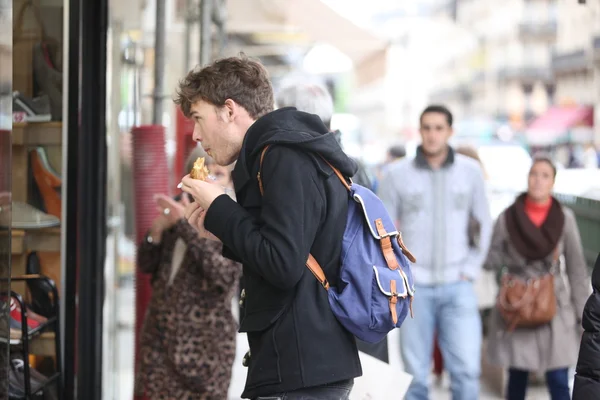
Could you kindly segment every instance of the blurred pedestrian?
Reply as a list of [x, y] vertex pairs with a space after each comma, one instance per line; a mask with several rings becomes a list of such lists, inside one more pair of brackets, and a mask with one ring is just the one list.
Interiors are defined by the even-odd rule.
[[[556, 172], [556, 168], [549, 156], [536, 155], [529, 172], [527, 192], [522, 194], [498, 218], [495, 224], [490, 250], [485, 264], [486, 268], [502, 274], [497, 306], [492, 310], [487, 351], [489, 362], [509, 369], [507, 398], [513, 400], [525, 399], [530, 371], [545, 371], [548, 389], [553, 400], [570, 399], [568, 368], [575, 365], [577, 358], [577, 350], [581, 333], [580, 324], [584, 305], [589, 294], [588, 274], [576, 220], [573, 211], [561, 205], [552, 195]], [[545, 308], [542, 315], [538, 302]]]
[[[476, 248], [479, 244], [480, 232], [480, 228], [478, 220], [472, 217], [470, 217], [468, 228], [469, 245]], [[437, 338], [434, 341], [434, 373], [438, 380], [439, 385], [441, 382], [443, 371], [443, 359]], [[462, 145], [455, 148], [456, 154], [461, 154], [478, 162], [485, 177], [485, 171], [477, 151], [474, 147], [467, 145]], [[478, 300], [481, 296], [479, 294], [486, 294], [477, 286], [482, 285], [481, 278], [475, 282], [476, 292], [479, 288]], [[484, 275], [485, 271], [482, 271], [480, 278]]]
[[573, 400], [585, 400], [597, 398], [600, 393], [600, 253], [596, 260], [592, 278], [593, 292], [587, 301], [583, 312], [582, 325], [585, 330], [582, 337], [577, 364], [573, 392]]
[[[414, 266], [417, 296], [413, 305], [415, 318], [406, 320], [401, 329], [401, 353], [407, 372], [414, 376], [406, 400], [424, 400], [429, 398], [429, 385], [434, 338], [436, 331], [446, 368], [450, 374], [452, 395], [454, 400], [474, 400], [479, 398], [480, 359], [482, 336], [481, 322], [473, 283], [477, 278], [486, 255], [491, 234], [491, 218], [485, 191], [483, 173], [477, 162], [454, 151], [448, 144], [452, 131], [453, 116], [445, 106], [431, 105], [422, 112], [420, 122], [422, 144], [418, 147], [415, 159], [405, 159], [391, 165], [381, 181], [380, 196], [386, 205], [391, 216], [395, 218], [407, 246], [413, 246], [417, 262]], [[479, 223], [479, 240], [474, 247], [470, 242], [468, 231], [471, 217]]]
[[[277, 93], [276, 100], [276, 104], [278, 108], [289, 107], [295, 107], [297, 110], [317, 115], [323, 122], [326, 127], [331, 131], [331, 122], [334, 111], [334, 104], [331, 95], [326, 87], [315, 83], [296, 82], [296, 83], [289, 82]], [[365, 187], [372, 189], [372, 182], [364, 166], [361, 161], [354, 158], [358, 168], [357, 172], [352, 178], [353, 182]], [[334, 129], [333, 133], [340, 146], [342, 145], [342, 132]]]
[[376, 177], [372, 179], [373, 192], [377, 193], [379, 188], [379, 184], [389, 165], [401, 160], [406, 156], [406, 150], [404, 145], [394, 145], [388, 148], [384, 162], [377, 167]]
[[[227, 399], [233, 363], [235, 357], [237, 324], [233, 318], [231, 305], [241, 271], [241, 265], [222, 256], [222, 243], [203, 239], [184, 217], [184, 208], [189, 202], [189, 195], [184, 192], [180, 199], [172, 199], [165, 195], [157, 195], [155, 199], [159, 213], [138, 250], [137, 263], [142, 272], [152, 274], [152, 295], [141, 333], [141, 366], [136, 381], [136, 392], [153, 400], [164, 399]], [[198, 146], [190, 155], [185, 169], [189, 171], [197, 157], [205, 156], [209, 170], [222, 186], [231, 186], [231, 169], [217, 165]]]
[[406, 156], [406, 150], [404, 145], [393, 145], [388, 149], [386, 157], [386, 164], [389, 164], [398, 161], [402, 159]]

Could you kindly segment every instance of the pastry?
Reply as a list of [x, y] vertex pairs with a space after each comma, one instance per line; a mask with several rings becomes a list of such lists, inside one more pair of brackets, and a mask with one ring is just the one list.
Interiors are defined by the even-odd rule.
[[207, 179], [209, 175], [209, 171], [205, 164], [205, 159], [204, 157], [200, 157], [198, 158], [197, 158], [190, 173], [191, 178], [196, 179], [202, 180], [206, 180]]

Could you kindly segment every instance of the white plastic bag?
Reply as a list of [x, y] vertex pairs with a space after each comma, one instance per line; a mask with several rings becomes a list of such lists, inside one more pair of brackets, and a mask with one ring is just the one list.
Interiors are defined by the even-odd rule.
[[407, 391], [412, 380], [412, 376], [398, 368], [394, 366], [381, 361], [360, 351], [359, 354], [364, 375], [354, 380], [354, 386], [350, 396], [350, 400], [376, 400], [403, 399]]

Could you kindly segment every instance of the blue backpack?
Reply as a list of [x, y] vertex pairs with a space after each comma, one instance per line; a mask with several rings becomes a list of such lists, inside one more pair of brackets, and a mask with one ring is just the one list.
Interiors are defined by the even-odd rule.
[[[333, 313], [341, 324], [359, 339], [371, 343], [379, 342], [394, 328], [400, 327], [410, 311], [412, 318], [412, 303], [414, 296], [414, 282], [409, 263], [417, 261], [402, 242], [401, 233], [397, 231], [381, 200], [370, 190], [354, 183], [349, 184], [339, 171], [325, 160], [335, 173], [349, 193], [349, 199], [346, 228], [343, 237], [339, 281], [336, 287], [331, 286], [317, 260], [310, 253], [306, 264], [308, 268], [327, 291], [330, 305]], [[259, 187], [262, 195], [263, 189], [260, 171], [268, 146], [262, 151], [258, 176]]]

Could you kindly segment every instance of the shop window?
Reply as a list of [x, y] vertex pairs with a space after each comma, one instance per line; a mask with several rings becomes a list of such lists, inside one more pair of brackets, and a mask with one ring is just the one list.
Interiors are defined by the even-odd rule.
[[10, 355], [8, 373], [11, 384], [8, 389], [9, 396], [30, 398], [35, 393], [52, 398], [62, 398], [61, 377], [61, 363], [59, 351], [61, 284], [61, 248], [63, 133], [63, 76], [62, 72], [63, 48], [63, 2], [44, 0], [14, 0], [13, 5], [12, 46], [12, 82], [9, 103], [12, 110], [2, 116], [3, 125], [8, 117], [12, 127], [12, 140], [9, 145], [12, 156], [8, 168], [1, 167], [3, 171], [10, 171], [12, 195], [9, 203], [12, 213], [10, 223], [5, 224], [12, 238], [11, 251], [11, 294], [3, 293], [10, 306], [8, 321], [10, 337]]

